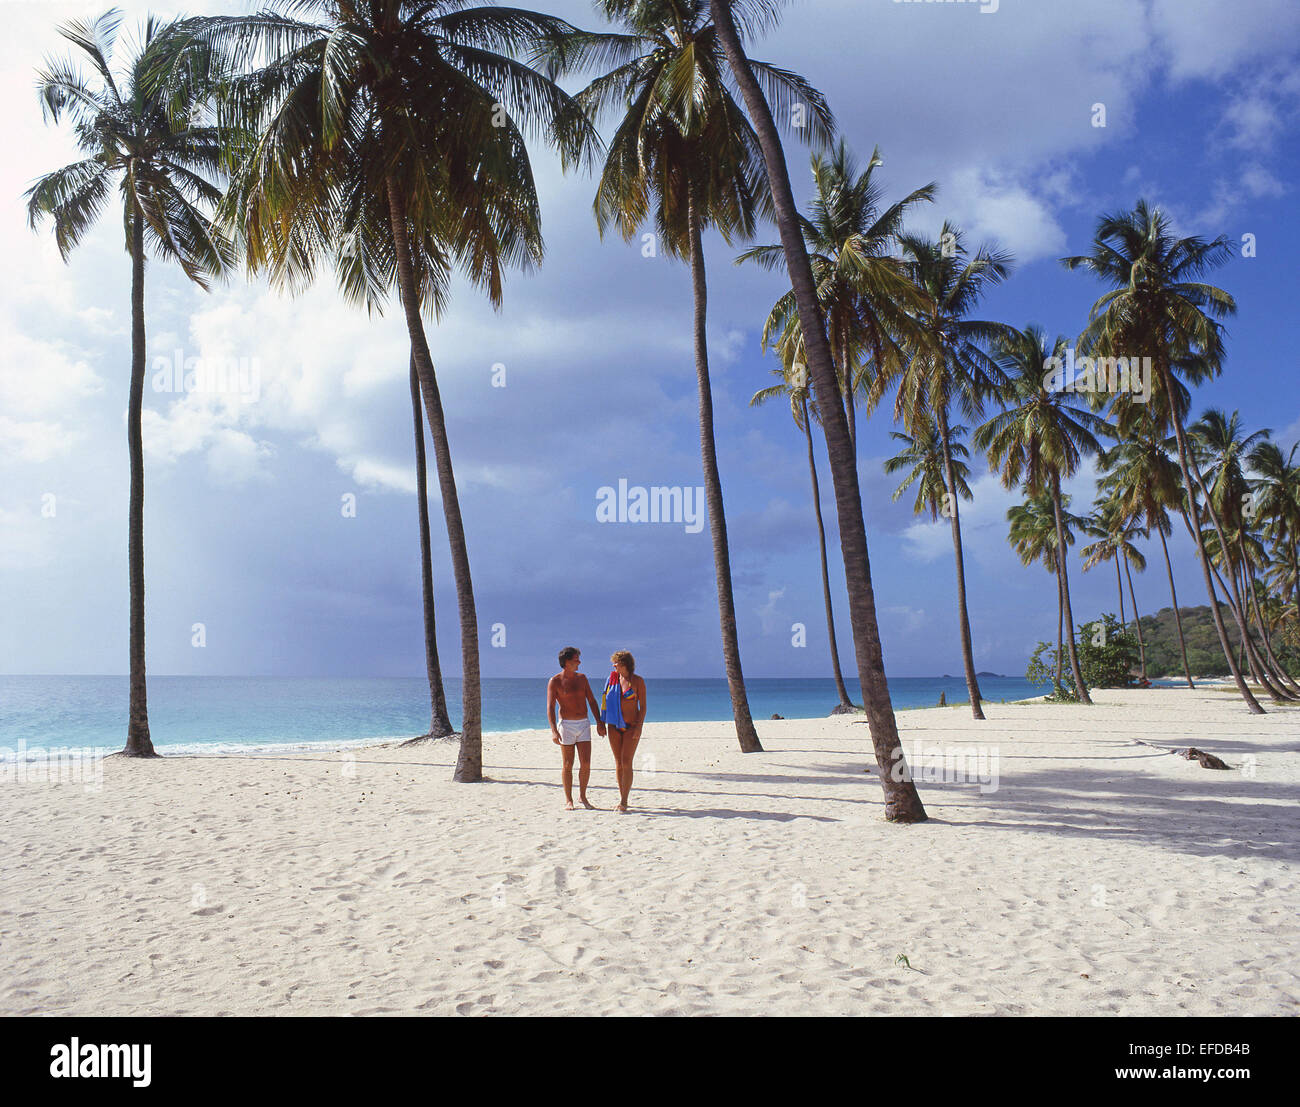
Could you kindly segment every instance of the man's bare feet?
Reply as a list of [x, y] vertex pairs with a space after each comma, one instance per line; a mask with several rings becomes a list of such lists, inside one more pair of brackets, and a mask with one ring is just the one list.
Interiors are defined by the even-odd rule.
[[581, 796], [580, 800], [586, 809], [590, 810], [594, 810], [596, 809], [592, 803], [585, 796]]
[[626, 813], [629, 809], [627, 804], [623, 803], [619, 803], [615, 809], [618, 813]]
[[571, 811], [575, 809], [575, 805], [571, 799], [566, 801], [565, 805], [565, 809]]

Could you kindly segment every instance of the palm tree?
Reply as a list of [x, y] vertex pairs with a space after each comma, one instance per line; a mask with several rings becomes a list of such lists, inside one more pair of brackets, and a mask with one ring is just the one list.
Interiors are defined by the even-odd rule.
[[204, 211], [219, 200], [220, 190], [211, 179], [221, 168], [217, 134], [205, 118], [194, 84], [186, 80], [162, 80], [156, 67], [176, 26], [148, 18], [126, 64], [115, 68], [113, 56], [121, 15], [112, 9], [91, 22], [73, 20], [58, 30], [92, 65], [89, 79], [72, 59], [49, 59], [37, 77], [44, 120], [51, 125], [70, 120], [84, 158], [40, 178], [26, 193], [29, 224], [34, 230], [49, 218], [64, 262], [103, 212], [115, 183], [121, 195], [126, 250], [131, 260], [131, 365], [127, 420], [130, 473], [128, 537], [129, 579], [129, 701], [127, 739], [123, 754], [134, 757], [156, 757], [148, 720], [145, 651], [142, 410], [146, 364], [146, 333], [144, 307], [146, 254], [178, 263], [186, 275], [202, 288], [231, 264], [230, 247], [212, 231]]
[[[1110, 357], [1151, 356], [1156, 379], [1150, 384], [1174, 433], [1187, 498], [1206, 493], [1199, 476], [1195, 473], [1184, 428], [1181, 405], [1168, 399], [1176, 394], [1175, 374], [1180, 372], [1194, 383], [1219, 373], [1224, 355], [1221, 319], [1236, 313], [1235, 300], [1222, 289], [1199, 280], [1199, 276], [1225, 263], [1232, 249], [1223, 235], [1209, 243], [1198, 237], [1174, 238], [1164, 213], [1140, 199], [1134, 210], [1103, 215], [1098, 221], [1091, 253], [1061, 259], [1068, 269], [1086, 269], [1112, 287], [1093, 306], [1080, 343], [1086, 355]], [[1210, 561], [1198, 526], [1193, 531], [1216, 632], [1239, 693], [1252, 712], [1264, 713], [1237, 666], [1215, 595]], [[1206, 505], [1216, 532], [1222, 530], [1212, 505]], [[1248, 635], [1236, 612], [1243, 640]]]
[[[861, 389], [865, 358], [876, 367], [895, 364], [903, 357], [897, 339], [913, 334], [916, 328], [908, 311], [919, 311], [922, 301], [900, 258], [893, 256], [908, 208], [933, 198], [937, 185], [929, 183], [882, 210], [883, 191], [872, 174], [883, 163], [877, 146], [865, 170], [861, 171], [843, 139], [829, 156], [814, 152], [811, 162], [815, 190], [808, 218], [799, 216], [828, 329], [828, 337], [837, 368], [851, 442], [856, 453], [856, 397]], [[792, 289], [783, 295], [770, 312], [761, 337], [765, 347], [777, 339], [802, 351], [798, 310]], [[763, 245], [744, 252], [737, 263], [753, 261], [772, 271], [785, 265], [781, 245]]]
[[1063, 536], [1066, 549], [1075, 542], [1074, 529], [1083, 527], [1084, 519], [1068, 511], [1071, 496], [1061, 495], [1060, 514], [1062, 525], [1058, 532], [1056, 504], [1050, 492], [1044, 491], [1008, 509], [1009, 540], [1025, 566], [1040, 560], [1057, 581], [1058, 627], [1056, 654], [1055, 688], [1058, 693], [1063, 689], [1062, 669], [1064, 660], [1064, 610], [1063, 595], [1059, 585], [1063, 560], [1058, 543]]
[[[932, 521], [937, 521], [943, 510], [947, 488], [945, 455], [937, 426], [932, 420], [929, 425], [923, 425], [915, 436], [900, 432], [890, 432], [890, 437], [904, 445], [900, 452], [883, 463], [884, 471], [891, 475], [903, 472], [907, 474], [890, 498], [896, 503], [909, 488], [915, 487], [914, 514], [920, 515], [928, 511]], [[968, 501], [974, 499], [968, 483], [969, 467], [966, 461], [969, 452], [961, 439], [969, 429], [958, 424], [949, 428], [951, 457], [956, 488], [960, 497]]]
[[1091, 704], [1078, 661], [1066, 564], [1061, 501], [1061, 481], [1076, 474], [1085, 454], [1099, 452], [1098, 436], [1107, 432], [1110, 425], [1064, 391], [1049, 389], [1049, 365], [1065, 360], [1066, 339], [1061, 335], [1050, 345], [1042, 329], [1030, 324], [1024, 331], [1009, 330], [996, 344], [996, 359], [1006, 382], [998, 393], [1004, 408], [975, 431], [975, 445], [988, 453], [991, 468], [999, 471], [1004, 488], [1022, 485], [1031, 496], [1047, 491], [1052, 497], [1058, 540], [1058, 584], [1069, 632], [1066, 638], [1067, 651], [1080, 703]]
[[[1249, 533], [1253, 519], [1252, 492], [1243, 470], [1247, 455], [1257, 445], [1267, 440], [1272, 432], [1266, 429], [1245, 435], [1238, 411], [1229, 416], [1217, 408], [1209, 408], [1187, 430], [1195, 465], [1207, 480], [1209, 505], [1217, 515], [1221, 525], [1218, 530], [1211, 530], [1229, 586], [1225, 591], [1241, 625], [1248, 628], [1254, 594], [1254, 554], [1262, 555], [1262, 545], [1255, 552], [1248, 548], [1253, 541]], [[1261, 655], [1252, 637], [1247, 633], [1241, 641], [1249, 666], [1275, 703], [1293, 696], [1282, 684], [1288, 679], [1274, 658], [1266, 635], [1263, 642], [1266, 657]], [[1263, 632], [1262, 618], [1256, 608], [1254, 615]]]
[[421, 560], [421, 581], [423, 624], [425, 640], [426, 669], [431, 701], [431, 721], [427, 733], [403, 744], [450, 736], [455, 733], [449, 717], [436, 637], [436, 620], [433, 585], [431, 539], [428, 500], [425, 426], [418, 374], [413, 356], [408, 367], [415, 440], [417, 499]]
[[1002, 281], [1009, 274], [1011, 258], [984, 244], [972, 255], [967, 252], [959, 229], [945, 222], [938, 242], [905, 233], [899, 239], [911, 278], [923, 297], [917, 320], [920, 332], [911, 339], [908, 361], [884, 366], [872, 382], [868, 405], [874, 408], [891, 385], [897, 385], [894, 415], [915, 436], [933, 419], [938, 432], [944, 466], [945, 502], [952, 535], [957, 586], [959, 629], [964, 669], [974, 718], [984, 719], [974, 661], [967, 599], [959, 500], [952, 463], [950, 415], [954, 401], [968, 419], [981, 416], [985, 399], [1002, 384], [1000, 371], [983, 347], [999, 338], [1007, 329], [1001, 324], [967, 318], [987, 288]]
[[[1121, 628], [1127, 630], [1124, 612], [1124, 582], [1126, 578], [1133, 609], [1135, 628], [1139, 649], [1141, 678], [1147, 681], [1145, 646], [1131, 573], [1134, 566], [1139, 573], [1146, 570], [1146, 558], [1133, 543], [1136, 538], [1148, 536], [1135, 517], [1126, 516], [1121, 507], [1113, 500], [1103, 500], [1098, 503], [1093, 516], [1086, 521], [1085, 531], [1099, 540], [1081, 550], [1084, 572], [1107, 562], [1114, 562], [1116, 572]], [[1122, 565], [1123, 579], [1120, 574]]]
[[1097, 457], [1102, 476], [1097, 484], [1124, 517], [1143, 522], [1147, 534], [1154, 530], [1160, 538], [1185, 677], [1189, 688], [1194, 689], [1166, 537], [1172, 529], [1168, 514], [1169, 509], [1179, 510], [1183, 502], [1183, 492], [1178, 465], [1170, 456], [1171, 443], [1160, 438], [1153, 422], [1149, 418], [1129, 436]]
[[[1295, 461], [1300, 445], [1294, 445], [1286, 457], [1275, 443], [1261, 442], [1250, 451], [1247, 460], [1255, 478], [1254, 503], [1258, 517], [1263, 521], [1265, 534], [1273, 546], [1273, 562], [1276, 569], [1270, 574], [1278, 580], [1285, 575], [1292, 583], [1291, 593], [1296, 619], [1300, 621], [1300, 465]], [[1285, 602], [1286, 590], [1279, 588], [1279, 596]]]
[[432, 442], [457, 591], [461, 636], [463, 715], [455, 781], [482, 780], [481, 697], [477, 617], [470, 566], [444, 411], [423, 321], [424, 310], [442, 314], [453, 269], [458, 269], [499, 308], [505, 268], [538, 264], [543, 253], [539, 208], [524, 132], [543, 136], [569, 160], [594, 149], [594, 131], [572, 99], [549, 78], [516, 58], [573, 32], [565, 21], [517, 9], [466, 6], [463, 0], [378, 0], [361, 8], [340, 0], [269, 0], [267, 9], [252, 15], [187, 20], [193, 41], [212, 50], [221, 62], [220, 104], [237, 163], [221, 214], [237, 230], [251, 267], [268, 269], [274, 282], [294, 289], [308, 281], [321, 261], [332, 262], [344, 297], [378, 311], [395, 285], [399, 295]]
[[777, 5], [771, 0], [709, 0], [710, 12], [729, 67], [740, 90], [759, 141], [772, 194], [780, 238], [799, 315], [807, 368], [823, 426], [835, 495], [856, 659], [888, 820], [907, 823], [925, 820], [926, 814], [902, 750], [885, 675], [855, 457], [843, 407], [838, 401], [839, 388], [816, 285], [793, 197], [786, 160], [764, 85], [778, 112], [788, 119], [795, 105], [782, 86], [772, 80], [772, 69], [747, 58], [740, 34], [751, 36], [776, 23]]
[[[700, 441], [716, 578], [724, 660], [739, 743], [744, 752], [762, 750], [750, 712], [739, 653], [724, 504], [717, 462], [706, 331], [708, 294], [702, 231], [714, 228], [727, 243], [752, 238], [758, 217], [771, 211], [756, 134], [731, 93], [721, 49], [704, 0], [602, 0], [603, 12], [626, 28], [626, 34], [574, 33], [562, 48], [562, 60], [569, 68], [582, 68], [597, 59], [615, 63], [577, 96], [578, 103], [593, 119], [614, 106], [624, 113], [609, 146], [593, 207], [602, 235], [613, 224], [629, 241], [652, 215], [666, 253], [689, 261], [694, 297], [694, 345], [698, 388]], [[782, 73], [775, 78], [794, 95], [812, 98], [812, 88], [794, 74]], [[821, 113], [818, 125], [829, 127], [829, 114]]]
[[751, 406], [758, 406], [780, 396], [788, 397], [794, 422], [805, 435], [812, 492], [812, 498], [818, 533], [821, 575], [832, 670], [840, 707], [857, 711], [857, 707], [852, 702], [843, 679], [834, 622], [834, 615], [829, 575], [825, 529], [821, 507], [819, 482], [816, 466], [811, 423], [816, 414], [809, 402], [806, 373], [792, 364], [781, 370], [772, 370], [782, 382], [759, 391], [751, 399]]

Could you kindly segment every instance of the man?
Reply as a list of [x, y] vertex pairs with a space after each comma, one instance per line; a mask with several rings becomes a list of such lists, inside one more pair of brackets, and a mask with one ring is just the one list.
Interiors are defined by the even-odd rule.
[[[558, 659], [563, 669], [549, 680], [547, 688], [547, 715], [553, 742], [562, 748], [562, 778], [567, 810], [574, 810], [572, 795], [572, 773], [575, 748], [579, 758], [579, 799], [585, 808], [594, 809], [586, 795], [591, 763], [591, 738], [588, 706], [596, 718], [598, 734], [605, 736], [606, 730], [599, 708], [586, 676], [577, 671], [581, 663], [580, 651], [573, 647], [567, 647], [559, 651]], [[556, 716], [557, 703], [559, 707], [558, 726]]]

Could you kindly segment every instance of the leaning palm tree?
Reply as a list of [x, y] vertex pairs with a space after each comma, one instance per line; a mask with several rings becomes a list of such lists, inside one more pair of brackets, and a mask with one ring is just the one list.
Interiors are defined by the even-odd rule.
[[820, 493], [811, 425], [817, 414], [809, 402], [809, 391], [805, 371], [798, 364], [789, 364], [786, 368], [772, 372], [781, 378], [780, 383], [759, 391], [750, 399], [751, 406], [758, 406], [778, 397], [788, 398], [794, 422], [805, 436], [811, 483], [811, 490], [818, 535], [822, 585], [832, 670], [840, 708], [856, 711], [858, 707], [852, 703], [842, 675], [834, 621], [834, 612], [830, 584], [825, 529], [821, 506]]
[[1059, 585], [1063, 560], [1058, 543], [1063, 537], [1066, 551], [1075, 541], [1075, 530], [1082, 528], [1085, 520], [1069, 511], [1070, 495], [1063, 494], [1060, 499], [1061, 529], [1057, 529], [1057, 505], [1049, 491], [1044, 491], [1009, 509], [1006, 514], [1009, 525], [1008, 540], [1026, 566], [1040, 561], [1057, 582], [1058, 630], [1055, 657], [1055, 688], [1058, 693], [1063, 690], [1064, 636], [1064, 610], [1063, 595]]
[[1142, 573], [1146, 568], [1146, 558], [1134, 544], [1134, 539], [1148, 537], [1135, 517], [1128, 516], [1114, 500], [1102, 500], [1097, 505], [1094, 513], [1086, 522], [1085, 531], [1098, 540], [1080, 551], [1085, 572], [1109, 561], [1114, 563], [1116, 572], [1121, 629], [1127, 630], [1124, 609], [1124, 583], [1126, 579], [1134, 616], [1134, 624], [1139, 650], [1141, 679], [1147, 680], [1145, 645], [1132, 579], [1132, 568]]
[[[921, 309], [921, 295], [908, 276], [905, 263], [895, 255], [905, 216], [911, 206], [933, 199], [937, 186], [931, 182], [884, 208], [883, 190], [872, 174], [883, 163], [877, 147], [862, 172], [842, 139], [829, 156], [814, 152], [811, 162], [814, 190], [807, 218], [800, 218], [838, 372], [851, 442], [856, 452], [856, 403], [867, 368], [897, 365], [903, 356], [899, 341], [915, 334], [914, 314]], [[779, 341], [802, 352], [797, 304], [792, 291], [786, 291], [770, 312], [761, 335], [764, 346]], [[736, 262], [755, 262], [771, 271], [785, 266], [781, 245], [764, 245], [744, 252]]]
[[1249, 668], [1275, 701], [1294, 697], [1285, 685], [1291, 680], [1274, 657], [1255, 598], [1255, 567], [1262, 557], [1263, 547], [1251, 534], [1255, 521], [1253, 488], [1244, 471], [1250, 451], [1268, 440], [1272, 432], [1266, 428], [1246, 435], [1237, 410], [1230, 415], [1216, 408], [1209, 408], [1187, 430], [1196, 464], [1209, 487], [1208, 494], [1230, 547], [1220, 551], [1219, 559], [1228, 582], [1227, 598], [1246, 626], [1253, 615], [1261, 631], [1263, 655], [1251, 636], [1242, 640]]
[[[1236, 303], [1226, 291], [1198, 279], [1205, 273], [1225, 263], [1231, 255], [1231, 244], [1222, 236], [1209, 243], [1198, 237], [1174, 238], [1163, 212], [1140, 199], [1133, 210], [1103, 215], [1098, 222], [1091, 253], [1061, 259], [1068, 269], [1086, 269], [1111, 287], [1094, 305], [1079, 344], [1086, 355], [1109, 357], [1150, 356], [1155, 377], [1149, 386], [1174, 434], [1187, 499], [1207, 494], [1191, 458], [1180, 404], [1168, 401], [1182, 383], [1175, 378], [1179, 372], [1193, 383], [1219, 375], [1224, 355], [1222, 324], [1218, 321], [1235, 313]], [[1192, 529], [1215, 627], [1225, 659], [1240, 694], [1252, 712], [1263, 713], [1237, 665], [1215, 594], [1210, 560], [1198, 527]], [[1222, 530], [1212, 505], [1206, 504], [1214, 530]], [[1234, 612], [1243, 640], [1248, 635], [1238, 613]]]
[[1049, 388], [1051, 364], [1063, 362], [1067, 345], [1063, 335], [1050, 343], [1042, 330], [1032, 324], [1022, 331], [1011, 330], [996, 342], [996, 357], [1006, 382], [998, 392], [1004, 408], [975, 431], [975, 445], [988, 453], [990, 467], [999, 471], [1004, 488], [1022, 485], [1031, 496], [1047, 491], [1052, 496], [1058, 539], [1058, 585], [1068, 629], [1065, 643], [1080, 703], [1091, 704], [1078, 661], [1070, 597], [1061, 512], [1061, 481], [1077, 473], [1084, 455], [1099, 452], [1098, 436], [1110, 431], [1108, 423], [1065, 391]]
[[[1273, 442], [1261, 442], [1251, 451], [1247, 460], [1255, 480], [1254, 502], [1259, 518], [1263, 520], [1265, 534], [1273, 548], [1272, 564], [1277, 568], [1271, 575], [1294, 582], [1291, 592], [1296, 618], [1300, 621], [1300, 464], [1295, 460], [1300, 445], [1293, 446], [1288, 456]], [[1285, 599], [1286, 591], [1282, 591], [1280, 598]]]
[[251, 268], [268, 270], [273, 283], [295, 289], [307, 282], [322, 263], [332, 263], [345, 298], [379, 311], [394, 288], [398, 292], [431, 436], [458, 597], [463, 685], [461, 739], [454, 780], [482, 780], [481, 693], [477, 616], [467, 547], [442, 401], [422, 313], [442, 314], [456, 269], [500, 306], [505, 269], [538, 264], [543, 253], [539, 207], [524, 134], [540, 135], [571, 159], [594, 149], [594, 131], [570, 97], [545, 75], [517, 59], [573, 31], [564, 21], [518, 9], [466, 6], [464, 0], [379, 0], [360, 8], [343, 0], [274, 0], [253, 15], [187, 20], [191, 39], [221, 61], [218, 107], [231, 134], [235, 170], [220, 216], [237, 231]]
[[26, 193], [29, 222], [33, 230], [49, 218], [65, 263], [104, 210], [115, 184], [121, 197], [126, 251], [131, 260], [131, 363], [127, 421], [130, 473], [128, 537], [129, 583], [129, 709], [125, 756], [156, 757], [148, 720], [145, 651], [142, 406], [146, 368], [145, 269], [147, 255], [178, 263], [186, 275], [202, 288], [231, 264], [231, 249], [211, 228], [206, 213], [222, 194], [214, 181], [221, 163], [217, 133], [205, 115], [195, 85], [184, 78], [165, 80], [158, 70], [176, 26], [148, 18], [126, 64], [115, 65], [114, 48], [122, 17], [112, 9], [91, 22], [73, 20], [58, 30], [91, 63], [91, 76], [84, 74], [73, 59], [49, 59], [38, 75], [38, 91], [46, 123], [70, 121], [85, 158], [41, 177]]
[[951, 411], [955, 403], [969, 420], [982, 416], [985, 401], [1003, 383], [1000, 370], [985, 348], [1007, 332], [1003, 324], [970, 319], [969, 314], [989, 287], [1004, 280], [1010, 271], [1011, 257], [985, 244], [970, 255], [958, 229], [946, 222], [937, 242], [910, 233], [899, 236], [911, 279], [923, 296], [917, 315], [917, 333], [909, 339], [908, 360], [882, 365], [870, 385], [869, 408], [878, 404], [891, 386], [896, 386], [894, 414], [914, 436], [933, 421], [938, 433], [944, 469], [946, 515], [949, 520], [954, 551], [960, 644], [973, 717], [984, 719], [975, 667], [967, 598], [959, 499], [952, 462]]
[[[724, 661], [739, 744], [746, 753], [762, 749], [750, 712], [739, 651], [723, 496], [717, 460], [706, 332], [708, 291], [702, 232], [714, 229], [727, 243], [752, 238], [758, 218], [772, 210], [756, 134], [733, 96], [722, 52], [704, 0], [603, 0], [600, 7], [625, 30], [621, 34], [573, 33], [561, 49], [562, 60], [569, 68], [582, 69], [598, 60], [615, 63], [577, 95], [577, 102], [594, 119], [613, 108], [622, 113], [600, 176], [594, 210], [602, 236], [612, 225], [629, 241], [651, 217], [667, 254], [689, 261], [694, 297], [694, 345], [699, 401], [699, 432], [718, 599]], [[818, 94], [798, 76], [780, 71], [772, 77], [791, 94], [811, 102], [820, 134], [829, 133], [832, 122]]]
[[1160, 539], [1166, 570], [1184, 674], [1189, 688], [1194, 688], [1167, 541], [1173, 527], [1169, 518], [1169, 510], [1179, 510], [1184, 500], [1178, 464], [1170, 457], [1171, 443], [1161, 439], [1152, 420], [1148, 419], [1133, 427], [1130, 434], [1110, 449], [1098, 455], [1098, 467], [1102, 473], [1097, 486], [1122, 515], [1142, 524], [1147, 535], [1154, 529]]
[[855, 456], [842, 406], [835, 365], [790, 182], [789, 171], [774, 118], [773, 107], [786, 119], [797, 105], [771, 77], [771, 68], [750, 62], [741, 36], [751, 37], [776, 24], [778, 4], [773, 0], [708, 0], [716, 32], [758, 138], [772, 194], [778, 230], [797, 307], [808, 373], [821, 417], [835, 496], [857, 666], [888, 820], [907, 823], [922, 821], [927, 816], [903, 753], [885, 674]]

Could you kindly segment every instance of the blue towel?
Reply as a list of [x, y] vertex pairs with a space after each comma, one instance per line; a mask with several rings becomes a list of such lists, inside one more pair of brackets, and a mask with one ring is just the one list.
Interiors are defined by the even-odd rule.
[[621, 729], [626, 729], [626, 724], [622, 711], [622, 690], [617, 670], [611, 672], [602, 699], [602, 716], [606, 724]]

